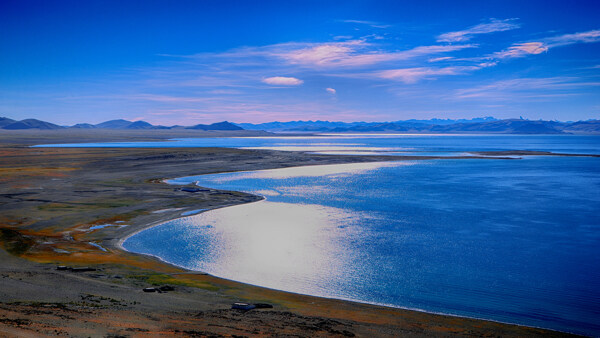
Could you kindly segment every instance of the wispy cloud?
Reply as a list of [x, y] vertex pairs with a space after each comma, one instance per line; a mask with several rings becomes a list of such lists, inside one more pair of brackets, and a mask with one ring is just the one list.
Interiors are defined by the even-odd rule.
[[495, 66], [497, 62], [484, 62], [467, 66], [432, 67], [418, 67], [386, 70], [374, 73], [373, 75], [379, 78], [403, 82], [407, 84], [412, 84], [424, 79], [436, 78], [436, 76], [462, 75], [485, 68]]
[[305, 48], [291, 50], [277, 55], [291, 64], [323, 66], [340, 65], [360, 65], [369, 64], [389, 60], [389, 56], [379, 53], [374, 53], [366, 55], [357, 53], [358, 50], [365, 47], [366, 42], [359, 40], [354, 40], [343, 42], [315, 44]]
[[[383, 62], [407, 60], [413, 58], [457, 51], [472, 48], [477, 48], [478, 44], [438, 45], [419, 46], [404, 50], [389, 50], [376, 43], [377, 39], [371, 38], [371, 43], [368, 36], [359, 39], [347, 40], [342, 35], [337, 41], [317, 43], [305, 43], [291, 42], [255, 47], [243, 47], [220, 53], [204, 53], [192, 55], [163, 55], [173, 58], [181, 58], [193, 60], [206, 64], [210, 63], [215, 67], [221, 65], [229, 66], [233, 64], [247, 67], [264, 65], [264, 61], [273, 61], [282, 60], [289, 64], [320, 67], [355, 67], [378, 64]], [[580, 43], [592, 43], [600, 41], [600, 30], [587, 31], [544, 38], [534, 41], [518, 42], [499, 52], [485, 56], [470, 58], [473, 60], [487, 58], [511, 58], [539, 54], [552, 48]], [[447, 33], [438, 36], [438, 42], [463, 42], [469, 40], [475, 35], [495, 32], [518, 28], [519, 24], [515, 23], [513, 18], [505, 20], [493, 20], [489, 23], [477, 25], [467, 30]], [[429, 62], [448, 60], [449, 56], [429, 58]], [[458, 60], [468, 60], [464, 58]]]
[[456, 90], [453, 97], [461, 99], [471, 98], [494, 99], [510, 99], [517, 95], [532, 97], [559, 97], [567, 95], [578, 95], [579, 91], [571, 92], [571, 90], [580, 89], [586, 87], [596, 87], [600, 86], [600, 82], [592, 81], [586, 81], [580, 78], [574, 77], [550, 77], [546, 78], [519, 78], [506, 80], [496, 81], [486, 85], [476, 86], [477, 87]]
[[539, 54], [548, 51], [548, 47], [544, 43], [540, 42], [528, 42], [526, 43], [521, 43], [515, 44], [511, 46], [507, 49], [493, 54], [492, 57], [501, 59], [508, 58], [515, 58], [522, 57], [533, 54]]
[[[337, 71], [348, 74], [389, 69], [393, 67], [398, 68], [399, 63], [406, 63], [407, 66], [424, 61], [434, 56], [469, 49], [474, 49], [478, 46], [474, 44], [435, 45], [418, 46], [403, 50], [389, 50], [389, 45], [368, 41], [366, 36], [360, 39], [314, 43], [304, 43], [290, 42], [263, 46], [239, 48], [220, 53], [205, 53], [182, 57], [182, 65], [188, 65], [182, 75], [177, 75], [177, 81], [169, 81], [169, 86], [203, 87], [218, 84], [222, 87], [236, 87], [251, 86], [254, 79], [265, 73], [305, 74], [309, 72]], [[274, 85], [299, 85], [299, 81], [294, 81], [278, 79], [263, 79], [263, 83]], [[451, 56], [440, 56], [432, 61], [450, 60]], [[154, 71], [160, 78], [167, 78], [158, 71]], [[164, 71], [172, 79], [174, 74]]]
[[517, 58], [526, 56], [539, 54], [547, 51], [552, 48], [570, 45], [580, 43], [592, 43], [600, 41], [600, 30], [592, 30], [590, 31], [570, 34], [566, 34], [542, 39], [534, 42], [516, 43], [504, 50], [493, 54], [489, 57], [502, 59], [507, 58]]
[[359, 39], [314, 43], [304, 43], [292, 42], [261, 46], [239, 48], [220, 53], [204, 53], [179, 57], [196, 64], [211, 64], [213, 68], [220, 66], [242, 66], [246, 68], [263, 66], [267, 64], [271, 67], [290, 65], [314, 68], [327, 68], [344, 67], [349, 68], [370, 66], [393, 61], [400, 61], [463, 50], [478, 47], [474, 44], [437, 45], [418, 46], [403, 50], [389, 50], [385, 44], [379, 43], [378, 37], [371, 35]]
[[462, 45], [439, 45], [421, 46], [413, 48], [409, 50], [403, 51], [397, 53], [399, 59], [406, 59], [418, 57], [444, 53], [462, 50], [464, 49], [475, 48], [478, 46], [474, 44], [464, 44]]
[[334, 35], [333, 40], [349, 40], [353, 38], [353, 36], [347, 35], [337, 35], [339, 36], [335, 36]]
[[378, 28], [383, 29], [391, 27], [393, 25], [379, 23], [379, 22], [370, 21], [362, 20], [341, 20], [341, 22], [348, 23], [364, 25], [367, 25], [374, 28]]
[[137, 94], [135, 95], [124, 95], [108, 96], [104, 98], [117, 99], [137, 100], [142, 101], [151, 101], [156, 102], [173, 104], [180, 103], [203, 103], [210, 102], [216, 99], [212, 97], [201, 97], [179, 96], [162, 95], [154, 94]]
[[325, 89], [328, 93], [335, 95], [338, 92], [333, 88], [329, 88], [329, 87]]
[[216, 89], [208, 92], [209, 94], [220, 95], [233, 95], [242, 94], [243, 92], [239, 90], [227, 89]]
[[399, 81], [409, 84], [415, 83], [423, 79], [438, 76], [454, 75], [463, 74], [470, 71], [476, 70], [482, 68], [477, 66], [457, 66], [453, 67], [445, 67], [439, 68], [425, 67], [421, 67], [397, 69], [393, 69], [377, 72], [375, 75], [380, 78], [385, 79]]
[[490, 19], [490, 22], [477, 25], [470, 28], [464, 30], [445, 33], [438, 36], [437, 39], [438, 42], [462, 42], [470, 40], [474, 35], [505, 31], [519, 28], [521, 24], [515, 23], [516, 19], [506, 19], [504, 20]]
[[430, 62], [437, 62], [450, 60], [454, 58], [454, 57], [447, 56], [445, 57], [441, 57], [431, 58], [427, 61]]
[[469, 44], [459, 45], [442, 45], [420, 46], [410, 49], [402, 51], [384, 51], [375, 49], [372, 44], [368, 43], [363, 40], [353, 40], [344, 42], [316, 44], [312, 46], [304, 48], [291, 50], [284, 53], [276, 54], [291, 64], [295, 64], [307, 66], [328, 67], [357, 67], [377, 64], [385, 62], [405, 60], [418, 57], [438, 54], [476, 47], [476, 45]]
[[550, 48], [569, 45], [577, 43], [591, 43], [600, 41], [600, 30], [591, 30], [591, 31], [575, 33], [573, 34], [566, 34], [545, 39], [543, 42]]
[[294, 86], [301, 85], [304, 81], [294, 77], [284, 77], [278, 76], [276, 77], [270, 77], [262, 79], [262, 82], [270, 85], [285, 86]]

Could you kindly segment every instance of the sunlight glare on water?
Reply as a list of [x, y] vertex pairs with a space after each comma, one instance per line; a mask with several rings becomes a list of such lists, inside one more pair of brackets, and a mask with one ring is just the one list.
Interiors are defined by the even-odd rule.
[[[359, 219], [358, 215], [340, 209], [318, 205], [279, 203], [264, 201], [248, 205], [243, 205], [211, 211], [194, 217], [190, 235], [203, 238], [194, 245], [214, 248], [215, 251], [210, 253], [212, 260], [208, 264], [201, 260], [195, 262], [194, 269], [202, 271], [208, 271], [222, 277], [253, 283], [260, 280], [262, 285], [272, 288], [315, 292], [315, 281], [330, 281], [350, 259], [349, 250], [346, 246], [349, 233], [341, 230], [340, 226], [347, 225], [348, 221]], [[329, 289], [330, 285], [321, 285], [320, 288]], [[306, 278], [312, 279], [308, 284]]]
[[[211, 180], [217, 183], [243, 179], [258, 179], [262, 178], [275, 179], [286, 179], [298, 177], [310, 177], [335, 176], [340, 177], [345, 176], [349, 176], [363, 173], [380, 168], [389, 167], [394, 167], [412, 165], [408, 162], [392, 161], [388, 162], [377, 162], [357, 163], [343, 164], [325, 165], [303, 166], [280, 169], [264, 170], [248, 172], [217, 174], [211, 175]], [[189, 182], [189, 177], [169, 180], [166, 182], [176, 184], [179, 182]], [[203, 175], [198, 178], [203, 178]]]

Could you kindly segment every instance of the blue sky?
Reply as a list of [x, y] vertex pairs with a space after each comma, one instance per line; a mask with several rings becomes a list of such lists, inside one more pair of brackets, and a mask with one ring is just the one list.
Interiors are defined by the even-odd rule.
[[118, 118], [168, 125], [206, 123], [227, 120], [237, 122], [258, 122], [299, 120], [388, 121], [407, 119], [494, 117], [500, 118], [523, 117], [534, 119], [582, 120], [600, 117], [600, 1], [590, 1], [222, 1], [5, 1], [0, 2], [0, 115], [15, 119], [36, 118], [60, 124], [95, 123]]

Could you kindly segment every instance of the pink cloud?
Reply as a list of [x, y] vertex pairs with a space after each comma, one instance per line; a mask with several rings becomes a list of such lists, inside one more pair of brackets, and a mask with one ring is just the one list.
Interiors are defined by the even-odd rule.
[[548, 51], [548, 47], [544, 43], [540, 42], [529, 42], [525, 43], [521, 43], [515, 44], [507, 49], [503, 51], [494, 53], [493, 57], [500, 58], [513, 58], [522, 57], [533, 54], [539, 54]]

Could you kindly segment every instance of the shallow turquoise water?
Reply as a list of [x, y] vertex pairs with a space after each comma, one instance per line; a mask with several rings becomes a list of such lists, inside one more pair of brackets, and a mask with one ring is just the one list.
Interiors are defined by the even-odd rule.
[[[139, 233], [124, 242], [127, 250], [155, 255], [171, 263], [240, 281], [295, 292], [517, 323], [591, 335], [600, 335], [600, 215], [600, 158], [556, 157], [526, 157], [519, 160], [443, 160], [309, 167], [211, 175], [174, 179], [172, 183], [179, 184], [198, 181], [201, 186], [252, 192], [266, 196], [266, 201], [214, 210], [175, 220]], [[490, 136], [420, 137], [329, 139], [326, 147], [371, 148], [367, 151], [379, 151], [383, 148], [416, 152], [449, 153], [483, 150], [543, 150], [577, 153], [600, 153], [600, 138], [560, 136]], [[322, 139], [260, 140], [251, 147], [310, 146], [324, 146]], [[240, 139], [221, 139], [223, 144], [240, 147]], [[199, 143], [186, 139], [189, 145]]]

